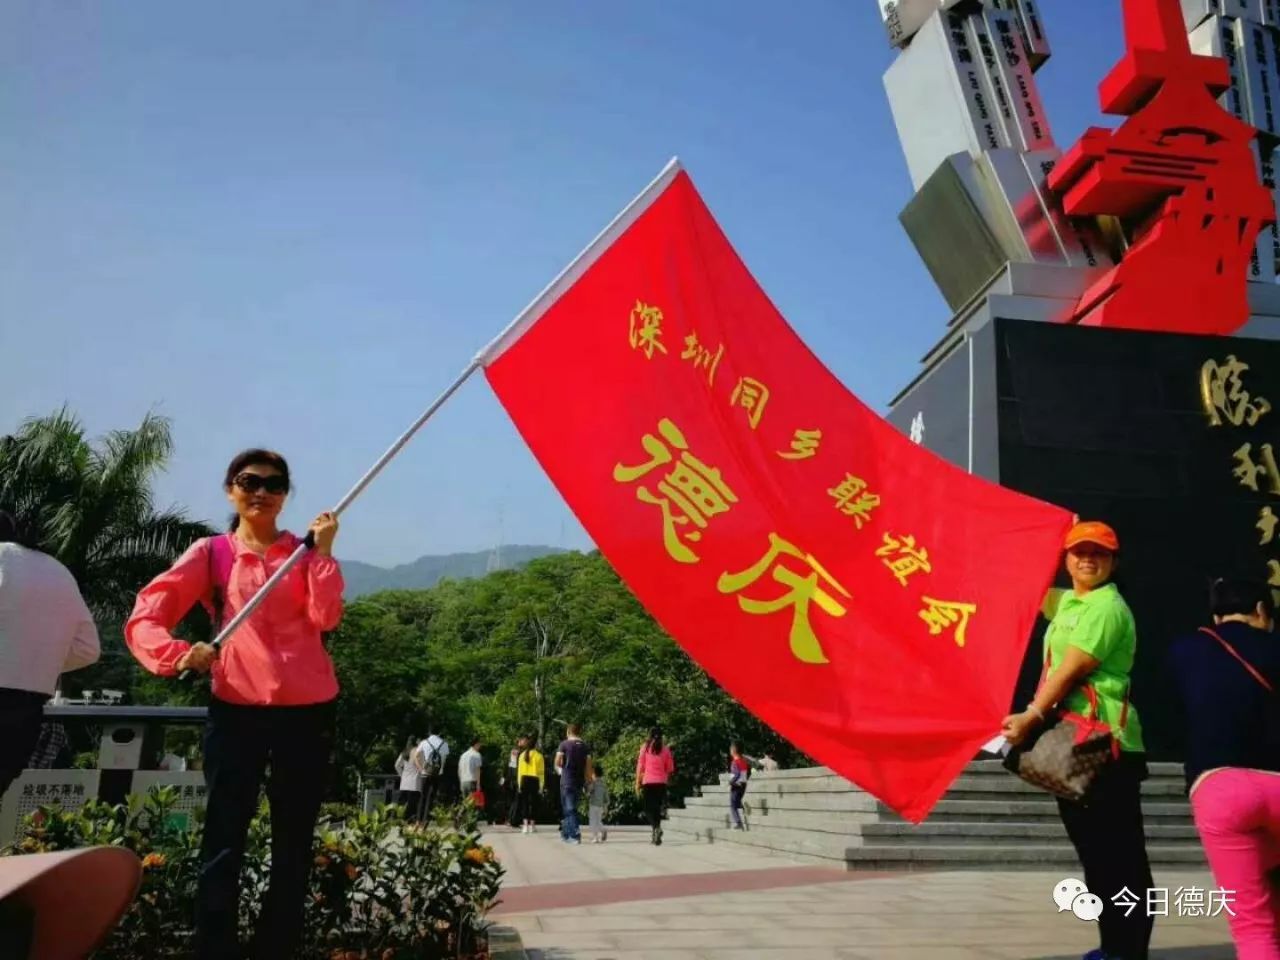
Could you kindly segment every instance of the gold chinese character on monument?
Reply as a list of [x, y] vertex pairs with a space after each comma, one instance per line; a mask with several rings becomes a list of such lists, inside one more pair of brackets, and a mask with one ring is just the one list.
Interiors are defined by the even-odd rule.
[[748, 411], [748, 421], [752, 429], [756, 429], [760, 421], [769, 398], [769, 390], [762, 382], [749, 377], [741, 377], [731, 396], [731, 403], [736, 406], [741, 406]]
[[699, 343], [697, 332], [693, 332], [685, 338], [685, 348], [681, 355], [682, 360], [692, 360], [695, 369], [705, 368], [707, 372], [708, 386], [714, 385], [714, 379], [716, 370], [724, 352], [723, 343], [714, 353]]
[[1223, 425], [1224, 421], [1234, 426], [1254, 426], [1271, 408], [1269, 401], [1262, 397], [1252, 397], [1243, 385], [1242, 374], [1250, 369], [1249, 365], [1239, 360], [1233, 355], [1228, 355], [1225, 363], [1220, 364], [1213, 360], [1208, 361], [1203, 365], [1201, 373], [1201, 390], [1203, 404], [1213, 426]]
[[664, 355], [668, 352], [662, 341], [662, 329], [663, 311], [659, 308], [645, 304], [638, 299], [630, 312], [629, 327], [629, 342], [632, 349], [642, 351], [650, 361], [656, 349]]
[[796, 429], [791, 444], [791, 450], [787, 452], [778, 451], [777, 455], [783, 459], [796, 460], [811, 458], [816, 455], [822, 436], [821, 430], [806, 430]]
[[836, 508], [846, 515], [854, 518], [857, 529], [862, 529], [863, 525], [870, 520], [872, 511], [881, 504], [881, 498], [876, 494], [868, 491], [866, 482], [848, 472], [845, 478], [827, 493], [836, 500]]
[[917, 546], [914, 536], [908, 535], [898, 538], [889, 533], [884, 533], [883, 546], [875, 551], [876, 556], [881, 557], [884, 565], [891, 571], [902, 586], [907, 586], [908, 578], [918, 572], [931, 573], [931, 567], [928, 557], [928, 552], [925, 548]]
[[1261, 492], [1260, 479], [1265, 479], [1267, 492], [1280, 496], [1280, 467], [1277, 463], [1274, 451], [1270, 443], [1262, 444], [1259, 452], [1258, 463], [1254, 461], [1252, 443], [1245, 443], [1233, 454], [1237, 464], [1232, 474], [1239, 480], [1240, 484], [1255, 492]]
[[1268, 545], [1275, 539], [1276, 531], [1280, 520], [1269, 506], [1264, 506], [1259, 513], [1259, 519], [1256, 526], [1261, 533], [1260, 545]]
[[937, 636], [951, 626], [955, 627], [954, 639], [958, 647], [965, 647], [965, 632], [969, 618], [978, 611], [976, 604], [941, 601], [926, 596], [921, 599], [926, 606], [918, 615], [929, 627], [930, 635]]
[[[775, 599], [763, 600], [740, 596], [737, 601], [744, 612], [761, 615], [774, 613], [789, 606], [794, 607], [789, 637], [791, 653], [803, 663], [822, 664], [829, 662], [810, 623], [810, 604], [814, 603], [831, 617], [843, 617], [847, 612], [847, 608], [821, 585], [823, 581], [848, 600], [852, 597], [813, 557], [774, 533], [769, 533], [770, 548], [762, 559], [746, 570], [736, 574], [724, 573], [719, 577], [718, 590], [724, 594], [738, 593], [752, 585], [772, 569], [772, 579], [789, 590]], [[793, 558], [808, 568], [805, 573], [799, 573], [780, 562], [783, 557]]]
[[[738, 499], [722, 478], [719, 469], [709, 467], [690, 452], [685, 437], [671, 420], [664, 418], [658, 423], [660, 437], [645, 433], [641, 444], [651, 459], [637, 466], [615, 465], [613, 476], [617, 483], [631, 483], [664, 466], [673, 466], [657, 483], [657, 495], [642, 485], [636, 491], [636, 499], [660, 508], [662, 514], [664, 545], [669, 555], [680, 563], [695, 563], [700, 560], [684, 541], [698, 542], [711, 517], [727, 512]], [[678, 460], [672, 450], [680, 452]]]
[[1269, 574], [1268, 581], [1268, 585], [1274, 587], [1280, 587], [1280, 560], [1272, 559], [1268, 561], [1268, 568]]

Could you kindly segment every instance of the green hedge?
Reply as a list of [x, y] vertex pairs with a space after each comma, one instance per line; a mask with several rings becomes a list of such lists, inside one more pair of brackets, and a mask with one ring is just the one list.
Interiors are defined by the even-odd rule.
[[[301, 955], [309, 960], [428, 960], [475, 957], [483, 948], [485, 915], [497, 899], [503, 872], [491, 849], [480, 842], [477, 811], [468, 804], [438, 813], [434, 824], [406, 823], [398, 806], [345, 817], [325, 814], [317, 827], [314, 866], [306, 899], [305, 945]], [[91, 800], [77, 812], [64, 812], [57, 805], [42, 807], [25, 819], [23, 836], [0, 854], [36, 853], [100, 845], [124, 846], [142, 858], [144, 873], [140, 892], [109, 940], [95, 956], [104, 960], [157, 960], [191, 956], [202, 815], [189, 825], [173, 812], [178, 793], [163, 786], [118, 806]], [[269, 877], [270, 820], [265, 802], [250, 825], [241, 884], [241, 934], [246, 944], [260, 909]]]

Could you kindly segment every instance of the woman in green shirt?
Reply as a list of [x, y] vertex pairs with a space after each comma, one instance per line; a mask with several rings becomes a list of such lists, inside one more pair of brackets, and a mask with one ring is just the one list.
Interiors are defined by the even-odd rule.
[[[1100, 921], [1101, 949], [1088, 954], [1085, 960], [1147, 960], [1153, 920], [1145, 911], [1147, 892], [1153, 885], [1146, 847], [1139, 786], [1147, 774], [1140, 721], [1128, 698], [1130, 677], [1136, 652], [1136, 631], [1132, 613], [1112, 581], [1120, 545], [1114, 531], [1103, 522], [1078, 523], [1067, 535], [1065, 564], [1073, 589], [1055, 595], [1045, 610], [1051, 622], [1044, 641], [1048, 668], [1036, 695], [1025, 711], [1005, 718], [1004, 735], [1016, 746], [1043, 724], [1049, 712], [1060, 705], [1065, 710], [1087, 715], [1091, 709], [1083, 687], [1092, 686], [1097, 696], [1100, 720], [1109, 725], [1121, 748], [1120, 760], [1106, 768], [1083, 803], [1058, 800], [1060, 815], [1081, 862], [1088, 891], [1100, 897], [1105, 907]], [[1139, 902], [1136, 908], [1115, 903], [1114, 898], [1126, 890]]]

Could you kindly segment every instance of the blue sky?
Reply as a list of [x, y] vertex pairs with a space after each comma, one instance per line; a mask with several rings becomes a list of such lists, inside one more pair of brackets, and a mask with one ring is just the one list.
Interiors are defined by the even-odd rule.
[[[911, 191], [880, 80], [891, 59], [874, 0], [701, 0], [695, 3], [338, 2], [106, 3], [0, 0], [0, 432], [68, 403], [93, 434], [134, 425], [150, 410], [173, 418], [178, 449], [157, 493], [202, 518], [223, 518], [222, 470], [244, 445], [274, 445], [291, 458], [298, 490], [286, 517], [294, 527], [331, 505], [492, 335], [500, 329], [677, 153], [746, 262], [799, 333], [858, 396], [882, 409], [941, 334], [949, 313], [895, 219]], [[491, 548], [502, 530], [506, 542], [590, 545], [479, 376], [437, 417], [345, 517], [339, 555], [388, 565], [428, 553]], [[1041, 4], [1055, 57], [1038, 75], [1059, 146], [1068, 146], [1098, 115], [1096, 84], [1122, 51], [1119, 4], [1108, 0], [1057, 0]]]

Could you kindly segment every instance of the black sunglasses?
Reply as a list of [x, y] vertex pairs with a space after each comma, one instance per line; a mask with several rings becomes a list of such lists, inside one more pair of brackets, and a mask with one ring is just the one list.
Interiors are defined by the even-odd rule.
[[234, 477], [233, 484], [246, 493], [251, 494], [263, 491], [273, 495], [282, 495], [289, 492], [289, 482], [286, 477], [279, 475], [264, 476], [246, 472]]

